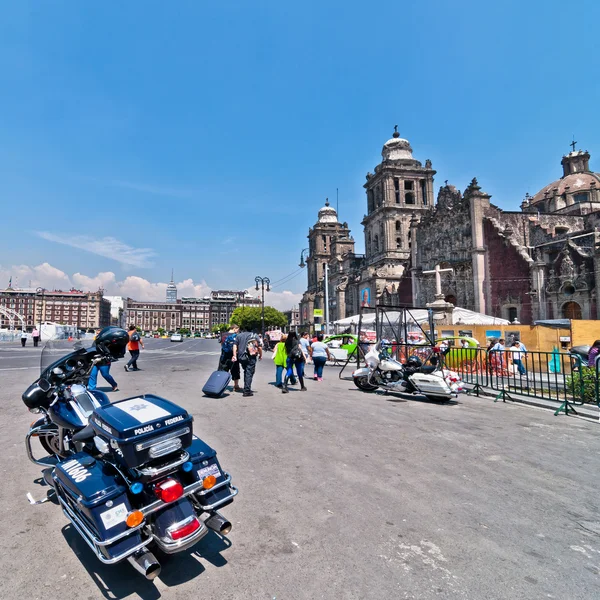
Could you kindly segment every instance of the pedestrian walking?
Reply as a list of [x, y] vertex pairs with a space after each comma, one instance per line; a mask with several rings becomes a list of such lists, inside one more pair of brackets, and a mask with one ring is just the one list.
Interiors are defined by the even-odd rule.
[[294, 370], [294, 366], [296, 369], [296, 374], [301, 386], [301, 391], [306, 391], [307, 389], [304, 384], [304, 372], [305, 358], [296, 333], [293, 331], [289, 333], [285, 343], [285, 350], [287, 355], [286, 366], [286, 373], [282, 389], [282, 393], [288, 393], [288, 382], [293, 378]]
[[134, 325], [130, 325], [128, 332], [130, 340], [127, 346], [131, 357], [128, 363], [124, 367], [126, 373], [130, 369], [135, 371], [139, 370], [137, 364], [137, 360], [140, 353], [140, 345], [143, 350], [144, 346], [139, 333]]
[[517, 340], [515, 340], [510, 348], [512, 361], [515, 366], [517, 367], [518, 371], [521, 376], [526, 374], [526, 370], [522, 362], [523, 352], [521, 349], [521, 343]]
[[317, 341], [312, 344], [310, 348], [311, 357], [314, 363], [314, 379], [318, 381], [323, 381], [323, 368], [327, 360], [333, 360], [328, 347], [323, 341], [323, 334], [319, 333], [317, 336]]
[[96, 390], [98, 374], [99, 372], [103, 377], [111, 386], [113, 392], [118, 391], [118, 384], [110, 374], [111, 363], [109, 362], [108, 364], [100, 366], [94, 365], [90, 374], [87, 387], [91, 391]]
[[596, 340], [591, 347], [588, 356], [588, 367], [596, 368], [596, 359], [600, 351], [600, 340]]
[[276, 369], [276, 387], [281, 389], [283, 386], [283, 374], [287, 367], [287, 355], [285, 346], [285, 342], [287, 339], [287, 335], [283, 334], [280, 339], [280, 340], [275, 346], [273, 350], [273, 359]]
[[24, 328], [21, 332], [21, 337], [20, 335], [21, 343], [22, 347], [25, 347], [28, 335], [25, 329]]
[[34, 347], [38, 347], [38, 345], [40, 338], [40, 333], [38, 329], [36, 328], [34, 328], [32, 332], [32, 338], [34, 346]]
[[257, 335], [248, 331], [242, 330], [237, 336], [234, 342], [233, 351], [233, 362], [238, 361], [244, 373], [244, 380], [243, 397], [254, 396], [251, 386], [257, 360], [262, 360], [262, 347], [259, 345]]
[[233, 349], [235, 340], [239, 332], [239, 328], [237, 325], [233, 325], [228, 332], [223, 334], [221, 340], [221, 354], [219, 360], [218, 370], [223, 371], [230, 372], [234, 383], [234, 392], [241, 392], [242, 390], [239, 385], [240, 375], [240, 366], [238, 361], [233, 361]]
[[309, 337], [309, 333], [305, 331], [301, 335], [300, 340], [300, 344], [307, 363], [311, 362], [310, 354], [309, 349], [311, 343]]

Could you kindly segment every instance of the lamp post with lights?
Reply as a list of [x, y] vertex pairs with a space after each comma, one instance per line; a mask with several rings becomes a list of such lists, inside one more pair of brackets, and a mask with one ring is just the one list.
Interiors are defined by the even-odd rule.
[[264, 340], [265, 330], [264, 314], [265, 308], [264, 296], [265, 292], [265, 284], [266, 286], [266, 292], [270, 291], [270, 279], [266, 277], [261, 277], [257, 276], [255, 279], [256, 287], [256, 291], [260, 290], [259, 289], [259, 283], [262, 291], [261, 296], [261, 333]]

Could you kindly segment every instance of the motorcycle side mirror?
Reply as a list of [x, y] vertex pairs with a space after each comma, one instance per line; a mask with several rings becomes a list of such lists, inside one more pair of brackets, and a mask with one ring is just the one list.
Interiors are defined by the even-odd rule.
[[45, 393], [51, 390], [51, 386], [50, 382], [43, 378], [42, 378], [37, 382], [39, 387]]

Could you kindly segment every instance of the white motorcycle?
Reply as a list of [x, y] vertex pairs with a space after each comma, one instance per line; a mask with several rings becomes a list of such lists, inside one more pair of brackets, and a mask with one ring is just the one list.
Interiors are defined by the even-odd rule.
[[463, 385], [458, 373], [443, 368], [440, 348], [433, 348], [433, 358], [431, 366], [424, 366], [421, 360], [416, 356], [409, 357], [405, 365], [390, 356], [384, 351], [386, 345], [380, 342], [365, 355], [366, 366], [353, 371], [353, 381], [358, 388], [364, 391], [374, 391], [379, 388], [389, 391], [408, 393], [421, 394], [432, 400], [439, 401], [447, 401], [458, 396], [459, 392], [463, 391]]

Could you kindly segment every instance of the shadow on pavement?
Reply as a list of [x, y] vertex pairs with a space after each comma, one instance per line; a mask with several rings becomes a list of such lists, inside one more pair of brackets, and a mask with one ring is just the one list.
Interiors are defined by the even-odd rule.
[[[136, 594], [144, 600], [157, 600], [163, 596], [153, 582], [147, 580], [132, 567], [126, 560], [114, 565], [106, 565], [100, 562], [86, 543], [69, 523], [62, 530], [63, 537], [90, 576], [104, 598], [111, 600], [121, 600]], [[190, 581], [204, 572], [205, 568], [199, 559], [205, 559], [216, 567], [222, 567], [228, 562], [220, 553], [231, 546], [230, 540], [210, 531], [193, 549], [169, 556], [152, 549], [163, 569], [157, 579], [168, 587], [175, 587]]]

